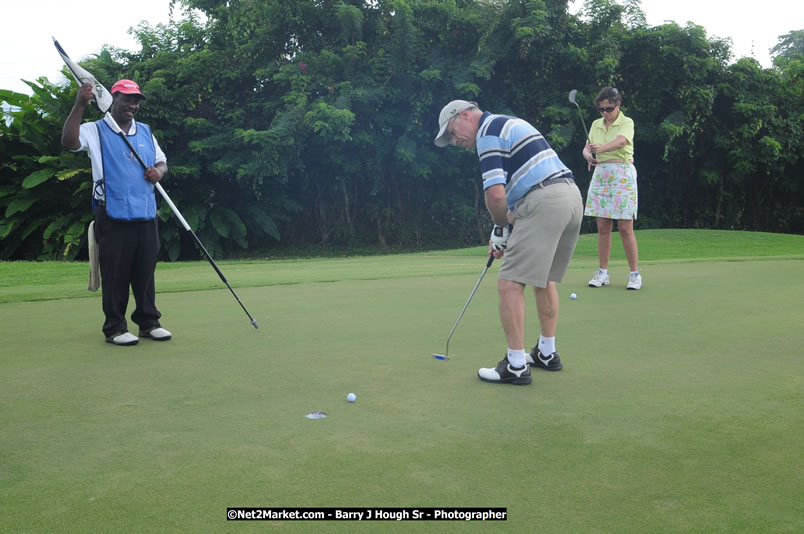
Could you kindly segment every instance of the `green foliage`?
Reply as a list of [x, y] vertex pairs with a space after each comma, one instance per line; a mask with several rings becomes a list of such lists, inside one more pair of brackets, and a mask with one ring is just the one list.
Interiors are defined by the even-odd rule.
[[778, 58], [782, 59], [793, 60], [797, 59], [800, 60], [804, 59], [804, 30], [796, 30], [779, 37], [778, 43], [771, 49], [771, 53]]
[[74, 93], [50, 84], [45, 78], [35, 82], [27, 82], [32, 91], [31, 96], [0, 89], [0, 101], [8, 110], [5, 121], [0, 122], [0, 144], [3, 153], [10, 156], [0, 162], [0, 235], [3, 245], [0, 251], [0, 259], [23, 257], [29, 259], [75, 259], [85, 245], [85, 229], [91, 217], [89, 190], [91, 181], [88, 160], [74, 154], [62, 151], [60, 145], [61, 122], [72, 106]]

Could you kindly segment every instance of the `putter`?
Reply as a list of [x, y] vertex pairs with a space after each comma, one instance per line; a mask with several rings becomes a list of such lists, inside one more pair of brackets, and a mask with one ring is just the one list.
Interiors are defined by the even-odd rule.
[[481, 282], [494, 260], [493, 254], [489, 254], [489, 258], [485, 267], [482, 272], [469, 297], [459, 315], [447, 339], [445, 352], [443, 355], [434, 353], [432, 355], [435, 359], [444, 361], [445, 360], [449, 360], [448, 350], [449, 352], [449, 342], [470, 302], [478, 288]]
[[[125, 134], [110, 115], [109, 110], [112, 104], [113, 98], [103, 85], [99, 82], [88, 72], [73, 62], [55, 38], [53, 38], [54, 44], [73, 75], [80, 84], [90, 82], [93, 86], [93, 93], [95, 97], [95, 102], [101, 112], [110, 119], [106, 123], [111, 125], [115, 133], [121, 136], [130, 150], [145, 171], [147, 166], [130, 142]], [[259, 328], [258, 324], [245, 307], [238, 297], [222, 272], [206, 249], [160, 184], [156, 182], [154, 186], [179, 220], [182, 225], [192, 236], [195, 240], [196, 244], [227, 287], [250, 320], [255, 329]]]

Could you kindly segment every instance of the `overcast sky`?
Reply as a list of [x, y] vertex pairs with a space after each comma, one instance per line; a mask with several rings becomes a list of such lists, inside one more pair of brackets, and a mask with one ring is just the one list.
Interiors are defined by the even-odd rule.
[[[130, 50], [138, 49], [137, 44], [127, 30], [144, 20], [153, 25], [169, 21], [169, 0], [139, 0], [135, 1], [107, 0], [98, 3], [88, 2], [75, 3], [52, 0], [8, 0], [2, 8], [3, 26], [0, 32], [0, 88], [30, 94], [30, 89], [21, 79], [34, 80], [44, 75], [52, 82], [64, 81], [60, 71], [63, 64], [52, 43], [51, 36], [55, 36], [73, 59], [78, 60], [99, 53], [104, 44]], [[759, 3], [713, 0], [641, 0], [649, 25], [656, 26], [670, 19], [682, 26], [691, 21], [706, 28], [709, 37], [732, 38], [735, 57], [753, 56], [765, 67], [772, 66], [768, 49], [776, 45], [778, 37], [791, 31], [804, 29], [804, 0], [765, 0]], [[570, 0], [570, 8], [574, 13], [582, 8], [583, 0]], [[179, 19], [178, 7], [174, 16]]]

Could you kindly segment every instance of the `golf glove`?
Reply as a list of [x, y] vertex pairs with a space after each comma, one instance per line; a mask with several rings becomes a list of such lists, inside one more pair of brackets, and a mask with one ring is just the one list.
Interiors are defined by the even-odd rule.
[[508, 239], [513, 226], [510, 224], [503, 226], [495, 225], [490, 236], [490, 242], [494, 251], [502, 251], [506, 249]]

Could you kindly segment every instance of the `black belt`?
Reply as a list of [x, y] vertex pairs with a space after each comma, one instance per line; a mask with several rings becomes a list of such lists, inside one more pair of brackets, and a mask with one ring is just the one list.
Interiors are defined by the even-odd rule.
[[560, 183], [574, 184], [575, 182], [573, 178], [569, 177], [562, 177], [564, 176], [550, 179], [544, 180], [531, 187], [525, 194], [523, 197], [530, 193], [534, 191], [553, 184]]

